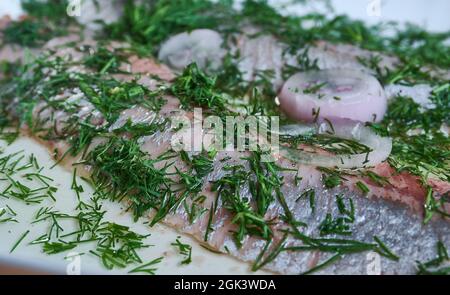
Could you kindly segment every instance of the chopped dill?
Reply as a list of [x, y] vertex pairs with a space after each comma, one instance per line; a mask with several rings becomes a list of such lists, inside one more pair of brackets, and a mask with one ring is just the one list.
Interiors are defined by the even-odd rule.
[[242, 247], [242, 242], [247, 234], [260, 236], [265, 239], [269, 239], [272, 234], [272, 232], [268, 223], [260, 213], [254, 211], [248, 198], [242, 196], [241, 191], [243, 185], [247, 182], [250, 175], [250, 172], [245, 171], [242, 166], [237, 166], [232, 168], [231, 173], [226, 175], [220, 179], [213, 183], [212, 191], [216, 191], [219, 197], [222, 201], [224, 207], [233, 213], [232, 222], [238, 226], [238, 230], [234, 233], [235, 241], [238, 247]]
[[9, 222], [13, 222], [17, 223], [18, 222], [15, 218], [17, 215], [7, 204], [6, 207], [2, 208], [0, 208], [0, 224], [4, 224]]
[[190, 264], [192, 261], [192, 246], [188, 245], [190, 244], [185, 244], [180, 241], [180, 238], [182, 237], [178, 237], [174, 243], [171, 243], [172, 246], [176, 247], [181, 255], [184, 256], [184, 260], [180, 263], [183, 265], [186, 264]]
[[22, 8], [27, 12], [28, 17], [18, 21], [12, 21], [3, 31], [3, 43], [11, 43], [29, 47], [39, 47], [52, 38], [68, 34], [68, 30], [67, 28], [70, 24], [74, 23], [73, 19], [68, 16], [66, 11], [69, 2], [66, 0], [49, 0], [44, 2], [37, 0], [22, 0], [21, 3]]
[[28, 230], [22, 234], [16, 242], [11, 249], [9, 253], [11, 253], [15, 251], [15, 250], [26, 237], [30, 232], [30, 230]]
[[67, 7], [69, 3], [68, 0], [47, 0], [44, 2], [40, 0], [22, 0], [21, 3], [22, 8], [26, 11], [28, 15], [38, 19], [48, 19], [60, 21], [69, 21], [69, 18], [67, 14]]
[[352, 233], [350, 226], [354, 222], [355, 218], [355, 210], [354, 205], [352, 199], [348, 199], [349, 207], [348, 209], [346, 205], [344, 199], [342, 195], [336, 195], [336, 201], [340, 216], [335, 218], [333, 218], [332, 214], [328, 213], [324, 221], [320, 224], [319, 228], [321, 236], [332, 235], [351, 235]]
[[[169, 204], [163, 200], [168, 200], [173, 194], [170, 186], [172, 181], [167, 174], [168, 165], [162, 168], [156, 168], [155, 164], [163, 160], [165, 158], [151, 159], [141, 150], [139, 144], [136, 142], [113, 137], [105, 144], [97, 147], [88, 155], [87, 162], [93, 164], [95, 168], [92, 177], [96, 183], [109, 183], [113, 186], [105, 188], [108, 194], [112, 195], [112, 199], [120, 200], [126, 195], [131, 201], [131, 208], [136, 218], [141, 217], [148, 209], [161, 209], [160, 207]], [[159, 219], [165, 216], [158, 216]], [[167, 210], [164, 215], [168, 213]]]
[[338, 254], [333, 255], [325, 261], [319, 264], [305, 272], [304, 272], [300, 275], [308, 275], [317, 272], [322, 269], [326, 268], [327, 266], [331, 265], [336, 262], [342, 258], [342, 254], [340, 253], [336, 253]]
[[75, 248], [78, 245], [75, 243], [55, 242], [47, 242], [43, 244], [43, 250], [45, 254], [51, 255], [60, 253], [68, 251]]
[[316, 206], [315, 203], [315, 191], [313, 188], [309, 188], [311, 189], [308, 189], [301, 194], [299, 198], [297, 198], [296, 202], [304, 198], [308, 198], [309, 200], [310, 207], [313, 214], [315, 213]]
[[28, 19], [23, 21], [13, 22], [6, 27], [3, 31], [3, 42], [7, 44], [15, 44], [28, 47], [35, 47], [42, 46], [46, 42], [52, 38], [52, 34], [54, 33], [53, 29], [49, 28], [45, 23]]
[[309, 87], [304, 89], [303, 92], [305, 94], [315, 94], [321, 90], [321, 89], [329, 83], [326, 82], [321, 83], [315, 84]]
[[321, 167], [316, 168], [321, 172], [324, 174], [322, 174], [324, 186], [327, 188], [334, 188], [339, 186], [347, 179], [343, 177], [342, 172], [336, 169], [332, 169]]
[[189, 109], [193, 106], [200, 106], [207, 107], [215, 114], [220, 114], [226, 111], [225, 106], [225, 99], [222, 94], [217, 91], [215, 87], [216, 83], [216, 78], [209, 77], [199, 69], [197, 65], [194, 63], [187, 66], [183, 73], [177, 77], [170, 89], [170, 93], [179, 98], [183, 107]]
[[447, 249], [441, 240], [437, 244], [437, 252], [438, 254], [436, 258], [426, 262], [421, 262], [417, 261], [418, 275], [446, 275], [450, 274], [450, 266], [445, 266], [450, 260]]
[[93, 54], [88, 55], [85, 59], [84, 64], [88, 67], [97, 70], [100, 74], [111, 73], [115, 73], [122, 72], [119, 70], [120, 64], [126, 60], [117, 52], [113, 52], [108, 49], [104, 47], [98, 47]]
[[154, 266], [162, 262], [163, 258], [164, 257], [159, 257], [147, 263], [133, 269], [128, 272], [131, 273], [144, 273], [150, 275], [155, 275], [157, 268], [154, 268]]
[[356, 186], [363, 194], [367, 194], [371, 191], [370, 190], [366, 184], [360, 181], [359, 180], [356, 184]]

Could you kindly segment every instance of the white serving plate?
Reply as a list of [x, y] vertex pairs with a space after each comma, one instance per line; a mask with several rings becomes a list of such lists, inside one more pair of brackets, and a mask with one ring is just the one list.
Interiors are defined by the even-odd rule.
[[[76, 272], [72, 267], [78, 268], [76, 261], [65, 259], [67, 256], [71, 257], [77, 254], [73, 251], [56, 255], [48, 255], [43, 253], [39, 245], [29, 245], [29, 243], [45, 233], [49, 226], [47, 222], [31, 225], [38, 210], [42, 207], [52, 206], [61, 213], [76, 214], [75, 208], [77, 204], [75, 192], [71, 188], [73, 174], [59, 166], [48, 169], [56, 163], [50, 156], [47, 149], [29, 138], [21, 137], [10, 146], [6, 146], [5, 142], [0, 141], [0, 146], [4, 151], [3, 156], [24, 150], [26, 158], [32, 154], [37, 158], [39, 164], [45, 168], [42, 174], [55, 180], [52, 184], [59, 189], [55, 196], [57, 200], [55, 204], [50, 199], [38, 205], [26, 205], [22, 201], [0, 198], [0, 209], [7, 204], [17, 213], [18, 223], [12, 223], [0, 224], [0, 268], [6, 265], [48, 273], [65, 274], [69, 268], [69, 273]], [[130, 227], [136, 232], [144, 235], [151, 234], [145, 241], [153, 246], [139, 252], [145, 263], [163, 255], [163, 261], [158, 267], [157, 274], [251, 274], [249, 265], [245, 264], [227, 256], [213, 253], [200, 246], [190, 238], [186, 236], [181, 237], [182, 242], [192, 245], [192, 263], [184, 266], [179, 265], [183, 258], [175, 247], [170, 245], [180, 236], [177, 232], [163, 225], [157, 225], [151, 228], [143, 223], [146, 219], [142, 218], [134, 224], [131, 214], [125, 213], [120, 203], [104, 202], [104, 208], [107, 212], [106, 220]], [[81, 274], [126, 274], [131, 268], [110, 271], [105, 269], [94, 255], [85, 252], [93, 248], [91, 244], [83, 248], [75, 248], [78, 254], [85, 253], [79, 257]], [[94, 192], [90, 186], [79, 178], [77, 183], [83, 185], [85, 192], [81, 195], [87, 198]], [[31, 231], [13, 253], [9, 253], [16, 242], [27, 229]], [[5, 189], [6, 183], [0, 181], [0, 192]], [[66, 226], [70, 229], [70, 225]]]
[[[26, 205], [17, 201], [6, 200], [0, 197], [0, 209], [7, 203], [17, 212], [19, 223], [0, 224], [0, 269], [10, 266], [31, 270], [39, 272], [61, 274], [77, 272], [78, 265], [81, 274], [125, 274], [131, 269], [107, 271], [95, 256], [89, 254], [81, 255], [76, 262], [65, 259], [67, 254], [62, 254], [49, 256], [43, 253], [40, 247], [27, 245], [31, 241], [46, 231], [46, 223], [30, 226], [30, 223], [40, 206]], [[184, 266], [179, 265], [182, 257], [177, 253], [177, 249], [170, 245], [180, 235], [173, 230], [163, 225], [158, 225], [152, 228], [143, 224], [143, 219], [134, 224], [129, 213], [124, 213], [119, 203], [106, 203], [105, 207], [108, 211], [108, 219], [117, 223], [131, 227], [135, 231], [142, 234], [152, 233], [147, 241], [154, 246], [143, 251], [141, 255], [145, 262], [164, 255], [164, 260], [158, 267], [157, 274], [252, 274], [248, 265], [226, 256], [213, 253], [204, 249], [189, 237], [183, 236], [180, 240], [193, 246], [193, 261], [190, 265]], [[357, 1], [341, 0], [332, 0], [336, 13], [346, 13], [353, 17], [372, 23], [383, 21], [413, 22], [434, 31], [446, 31], [450, 29], [450, 19], [447, 14], [450, 9], [450, 1], [444, 0], [417, 0], [411, 1], [397, 0], [381, 1], [381, 15], [368, 15], [367, 10], [368, 4], [378, 0], [361, 0]], [[50, 157], [46, 148], [27, 138], [20, 138], [10, 146], [6, 146], [4, 142], [0, 141], [0, 147], [5, 148], [5, 154], [23, 150], [28, 155], [34, 154], [41, 165], [47, 167], [44, 174], [55, 179], [58, 188], [56, 208], [63, 212], [68, 213], [74, 212], [76, 197], [70, 187], [72, 183], [72, 174], [58, 166], [50, 170], [54, 162]], [[16, 18], [21, 14], [19, 0], [0, 1], [0, 16], [9, 14]], [[303, 13], [314, 9], [325, 10], [323, 6], [314, 2], [308, 7], [299, 6], [293, 11]], [[29, 234], [13, 253], [9, 253], [11, 248], [20, 236], [27, 230], [31, 230]], [[85, 195], [92, 193], [92, 189], [84, 183]], [[271, 1], [279, 4], [280, 1]]]

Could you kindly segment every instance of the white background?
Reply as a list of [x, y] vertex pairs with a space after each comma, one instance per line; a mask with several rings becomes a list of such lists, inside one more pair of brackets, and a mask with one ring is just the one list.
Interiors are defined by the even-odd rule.
[[[343, 14], [347, 14], [354, 18], [363, 19], [370, 23], [375, 23], [381, 21], [413, 22], [426, 28], [433, 31], [446, 31], [450, 30], [450, 0], [382, 0], [381, 17], [369, 17], [367, 14], [367, 7], [369, 3], [376, 0], [330, 0], [335, 8], [336, 13]], [[9, 13], [14, 17], [20, 16], [20, 0], [0, 0], [0, 15]], [[314, 0], [309, 0], [312, 4], [313, 8], [323, 8], [323, 6], [316, 3], [322, 1]], [[286, 0], [272, 0], [271, 3], [277, 3], [286, 2]], [[304, 12], [305, 7], [299, 7], [297, 11]]]
[[[363, 20], [371, 24], [375, 24], [379, 22], [394, 21], [401, 23], [410, 22], [421, 26], [431, 31], [450, 31], [450, 0], [330, 0], [334, 9], [336, 14], [346, 14], [353, 18]], [[367, 9], [370, 3], [374, 3], [376, 1], [381, 2], [381, 17], [368, 16]], [[310, 9], [321, 9], [325, 11], [319, 0], [313, 0]], [[301, 11], [305, 8], [298, 6], [296, 11]], [[280, 0], [272, 0], [271, 3], [280, 3]]]

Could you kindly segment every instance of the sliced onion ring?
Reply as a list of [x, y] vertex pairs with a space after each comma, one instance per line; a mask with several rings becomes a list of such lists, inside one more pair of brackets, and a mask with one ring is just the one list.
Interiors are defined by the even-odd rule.
[[336, 155], [327, 155], [317, 154], [283, 146], [280, 147], [280, 156], [302, 164], [330, 168], [334, 167], [346, 169], [372, 167], [385, 161], [389, 156], [392, 150], [392, 139], [388, 137], [383, 137], [378, 135], [369, 127], [362, 123], [349, 120], [338, 120], [328, 121], [316, 124], [300, 125], [291, 125], [280, 127], [280, 135], [296, 136], [313, 133], [318, 134], [325, 134], [348, 140], [353, 140], [371, 149], [371, 152], [362, 154]]
[[183, 70], [188, 65], [194, 62], [203, 70], [217, 70], [222, 64], [222, 60], [226, 53], [222, 47], [223, 39], [219, 33], [215, 31], [207, 29], [198, 29], [191, 32], [186, 32], [175, 35], [168, 39], [162, 46], [159, 52], [158, 58], [173, 69], [178, 70]]
[[332, 117], [349, 119], [364, 122], [381, 121], [383, 118], [387, 109], [387, 99], [383, 88], [376, 78], [360, 71], [347, 69], [328, 69], [330, 70], [311, 71], [298, 73], [287, 80], [278, 96], [280, 101], [281, 109], [292, 119], [301, 121], [312, 122], [317, 118], [323, 118]]

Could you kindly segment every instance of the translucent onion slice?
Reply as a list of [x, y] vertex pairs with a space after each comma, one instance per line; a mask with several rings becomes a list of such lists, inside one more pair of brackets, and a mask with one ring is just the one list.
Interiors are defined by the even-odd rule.
[[325, 134], [339, 138], [355, 141], [370, 148], [371, 152], [362, 154], [334, 155], [313, 153], [289, 147], [281, 146], [280, 151], [280, 155], [285, 158], [292, 160], [301, 164], [331, 168], [334, 167], [347, 169], [367, 167], [373, 167], [383, 162], [388, 158], [392, 150], [392, 139], [387, 137], [383, 137], [376, 134], [370, 127], [366, 127], [364, 123], [347, 120], [338, 120], [330, 121], [326, 120], [319, 124], [300, 125], [294, 125], [284, 126], [280, 128], [280, 135], [291, 136], [296, 136], [313, 133], [318, 134]]
[[124, 11], [125, 1], [121, 0], [114, 1], [108, 0], [85, 0], [81, 1], [68, 1], [67, 10], [68, 15], [75, 18], [80, 24], [85, 25], [88, 29], [95, 30], [99, 30], [103, 29], [103, 24], [111, 24], [118, 21], [122, 16]]
[[311, 122], [318, 118], [344, 118], [364, 122], [381, 121], [386, 113], [387, 107], [387, 98], [383, 88], [376, 78], [358, 70], [342, 69], [328, 69], [330, 70], [312, 71], [297, 74], [291, 77], [284, 85], [279, 95], [280, 104], [283, 111], [292, 119], [302, 121]]
[[173, 69], [178, 70], [183, 70], [188, 65], [194, 62], [202, 69], [217, 70], [222, 64], [222, 60], [226, 53], [224, 49], [222, 48], [223, 40], [220, 34], [215, 31], [207, 29], [200, 29], [190, 32], [185, 32], [174, 36], [168, 39], [161, 47], [158, 58]]

